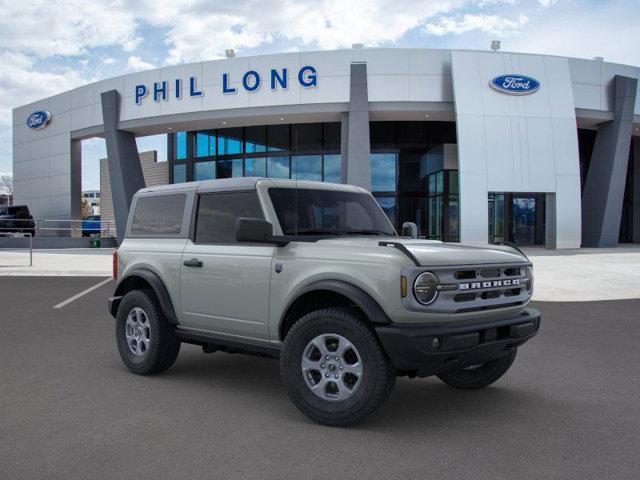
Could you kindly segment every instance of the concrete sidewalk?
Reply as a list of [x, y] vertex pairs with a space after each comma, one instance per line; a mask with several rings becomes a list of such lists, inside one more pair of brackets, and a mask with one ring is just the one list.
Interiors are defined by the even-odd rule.
[[[535, 274], [534, 301], [590, 301], [640, 298], [640, 245], [624, 245], [617, 248], [604, 249], [548, 250], [541, 248], [526, 248], [525, 252], [534, 264]], [[110, 276], [112, 272], [112, 249], [69, 249], [67, 250], [33, 250], [33, 266], [29, 267], [29, 252], [0, 250], [0, 275], [41, 276]]]

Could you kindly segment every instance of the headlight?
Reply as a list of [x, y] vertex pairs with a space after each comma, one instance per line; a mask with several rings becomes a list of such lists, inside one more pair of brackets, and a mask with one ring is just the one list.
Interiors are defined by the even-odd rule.
[[526, 267], [526, 288], [527, 292], [532, 293], [534, 280], [533, 272], [533, 268], [531, 266], [527, 266], [529, 267]]
[[416, 278], [413, 289], [415, 297], [422, 305], [430, 305], [437, 297], [439, 281], [437, 276], [429, 271], [421, 274]]

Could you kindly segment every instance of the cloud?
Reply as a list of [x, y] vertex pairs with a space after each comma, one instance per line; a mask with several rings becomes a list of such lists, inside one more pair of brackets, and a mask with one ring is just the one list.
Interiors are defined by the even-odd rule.
[[498, 15], [476, 14], [465, 14], [461, 16], [441, 16], [433, 23], [429, 23], [424, 26], [424, 33], [431, 35], [440, 36], [452, 34], [461, 34], [473, 31], [479, 31], [493, 35], [505, 37], [518, 33], [529, 21], [528, 17], [522, 13], [515, 19], [509, 19]]
[[142, 40], [136, 33], [137, 19], [131, 12], [126, 2], [114, 0], [97, 1], [69, 0], [53, 3], [46, 0], [2, 2], [0, 13], [0, 45], [9, 45], [12, 50], [41, 57], [80, 55], [95, 47], [118, 45], [126, 51], [132, 51]]
[[112, 65], [116, 63], [116, 59], [112, 57], [106, 57], [102, 59], [102, 63], [106, 65]]
[[152, 64], [143, 60], [138, 56], [130, 56], [127, 61], [127, 67], [126, 65], [127, 70], [135, 71], [148, 70], [156, 67]]
[[546, 8], [552, 6], [557, 3], [557, 0], [538, 0], [538, 3], [541, 7]]

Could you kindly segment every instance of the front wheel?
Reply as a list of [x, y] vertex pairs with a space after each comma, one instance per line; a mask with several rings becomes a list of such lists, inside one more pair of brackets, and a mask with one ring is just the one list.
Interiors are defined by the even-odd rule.
[[439, 379], [451, 386], [462, 389], [478, 389], [483, 388], [493, 383], [503, 376], [508, 371], [515, 359], [517, 350], [515, 349], [510, 352], [481, 364], [471, 366], [456, 370], [448, 371], [437, 375]]
[[312, 312], [301, 318], [287, 334], [280, 360], [281, 376], [288, 395], [301, 412], [316, 422], [330, 426], [349, 426], [361, 422], [384, 402], [390, 393], [395, 382], [396, 372], [369, 325], [360, 319], [349, 309], [329, 308]]

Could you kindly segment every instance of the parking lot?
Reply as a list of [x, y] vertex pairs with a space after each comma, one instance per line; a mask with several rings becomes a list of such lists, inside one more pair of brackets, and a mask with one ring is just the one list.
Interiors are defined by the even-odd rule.
[[640, 300], [549, 303], [534, 303], [544, 313], [541, 333], [521, 349], [514, 366], [502, 380], [483, 391], [467, 392], [455, 390], [435, 379], [399, 379], [390, 399], [379, 411], [357, 428], [338, 429], [319, 426], [302, 416], [290, 402], [280, 384], [277, 361], [225, 353], [205, 354], [196, 346], [184, 345], [174, 367], [158, 377], [138, 377], [128, 372], [120, 360], [114, 342], [114, 322], [106, 310], [106, 300], [113, 290], [112, 281], [59, 308], [52, 308], [104, 279], [97, 277], [24, 277], [0, 277], [0, 479], [180, 478], [372, 478], [466, 478], [471, 479], [638, 478], [640, 437]]

